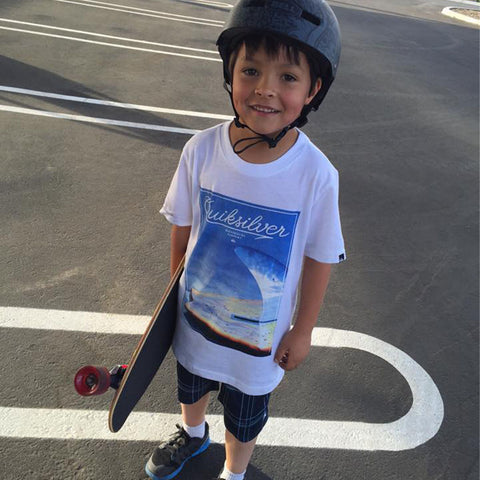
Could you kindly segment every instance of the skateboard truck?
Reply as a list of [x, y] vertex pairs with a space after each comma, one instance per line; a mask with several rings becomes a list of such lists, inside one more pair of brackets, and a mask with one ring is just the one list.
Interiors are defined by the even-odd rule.
[[128, 366], [126, 365], [117, 365], [110, 370], [105, 367], [91, 366], [82, 367], [76, 374], [74, 380], [74, 385], [76, 390], [80, 395], [85, 396], [99, 395], [105, 393], [110, 388], [117, 390]]

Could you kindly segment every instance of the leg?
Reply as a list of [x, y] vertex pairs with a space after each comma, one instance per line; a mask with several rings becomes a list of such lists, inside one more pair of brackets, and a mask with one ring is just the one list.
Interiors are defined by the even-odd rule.
[[246, 471], [256, 443], [257, 437], [248, 442], [241, 442], [237, 439], [226, 429], [225, 440], [226, 462], [225, 467], [231, 472], [235, 474], [240, 474]]
[[218, 390], [219, 387], [218, 382], [211, 381], [195, 375], [186, 370], [181, 364], [177, 362], [178, 395], [178, 399], [181, 405], [182, 415], [182, 419], [185, 425], [192, 427], [196, 427], [202, 424], [205, 420], [205, 415], [209, 400], [209, 392], [213, 390]]
[[209, 393], [207, 393], [195, 403], [191, 404], [181, 404], [183, 423], [191, 427], [195, 427], [201, 424], [205, 421], [205, 416], [206, 410], [208, 406], [209, 400]]
[[[215, 389], [216, 385], [209, 381], [193, 375], [178, 364], [177, 368], [178, 374], [178, 398], [181, 404], [184, 427], [177, 425], [177, 431], [173, 433], [169, 440], [165, 441], [156, 448], [145, 467], [146, 473], [154, 480], [171, 480], [179, 473], [188, 460], [200, 454], [207, 449], [210, 443], [208, 425], [204, 420], [209, 398], [208, 390]], [[202, 426], [196, 430], [203, 432], [198, 435], [194, 434], [190, 435], [186, 430], [186, 426], [195, 427]]]
[[257, 438], [267, 421], [268, 417], [268, 406], [270, 394], [255, 396], [248, 395], [229, 385], [222, 384], [219, 396], [220, 401], [224, 407], [224, 420], [226, 429], [225, 438], [225, 444], [226, 460], [223, 472], [220, 477], [227, 480], [238, 479], [243, 479], [247, 468], [254, 450]]

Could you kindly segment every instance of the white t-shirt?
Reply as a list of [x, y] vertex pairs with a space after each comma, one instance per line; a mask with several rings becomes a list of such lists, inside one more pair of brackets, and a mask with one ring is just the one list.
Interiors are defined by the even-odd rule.
[[337, 263], [345, 258], [338, 207], [338, 173], [321, 151], [317, 149], [301, 131], [295, 144], [280, 158], [270, 163], [258, 165], [246, 162], [234, 153], [229, 138], [229, 121], [197, 134], [187, 142], [161, 212], [171, 224], [192, 227], [186, 254], [186, 268], [180, 283], [179, 298], [179, 316], [173, 346], [174, 355], [187, 370], [202, 377], [229, 384], [250, 395], [262, 395], [270, 392], [281, 382], [284, 372], [274, 361], [275, 351], [291, 324], [304, 256], [326, 263]]

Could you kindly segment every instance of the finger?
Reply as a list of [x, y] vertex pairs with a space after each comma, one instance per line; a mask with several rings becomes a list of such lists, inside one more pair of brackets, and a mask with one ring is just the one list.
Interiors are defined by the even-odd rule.
[[280, 345], [277, 349], [274, 360], [277, 364], [280, 364], [285, 357], [288, 357], [288, 350], [284, 348]]
[[289, 364], [290, 362], [289, 353], [287, 350], [281, 357], [279, 361], [279, 365], [282, 369], [287, 370], [289, 370]]

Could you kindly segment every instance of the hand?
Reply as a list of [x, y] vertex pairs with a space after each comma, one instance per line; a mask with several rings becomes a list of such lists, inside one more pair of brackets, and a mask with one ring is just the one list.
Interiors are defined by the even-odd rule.
[[285, 334], [276, 352], [274, 360], [280, 367], [286, 371], [290, 371], [295, 369], [304, 361], [308, 354], [311, 346], [311, 332], [307, 332], [296, 330], [294, 326], [290, 331]]

